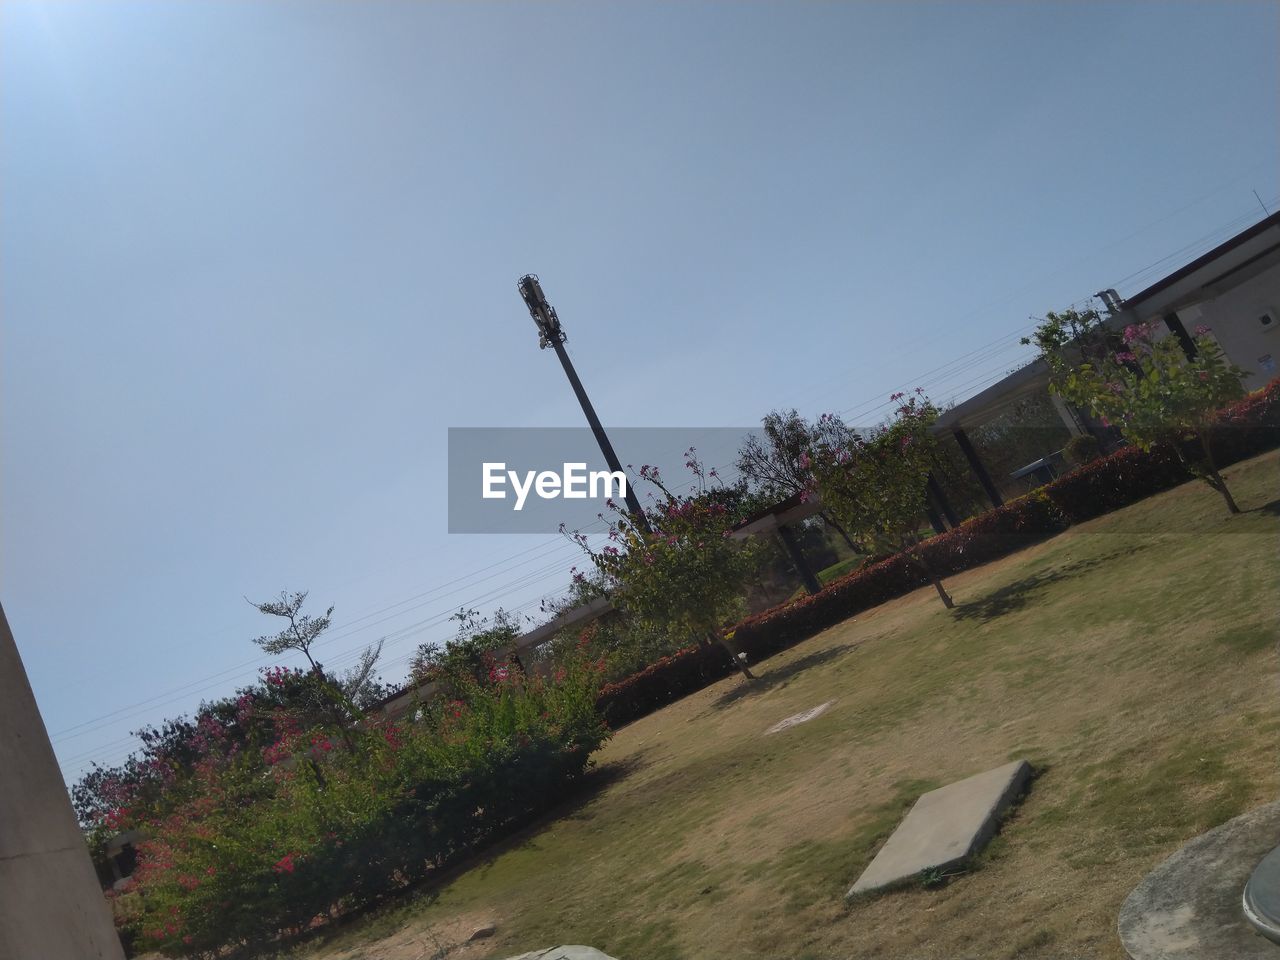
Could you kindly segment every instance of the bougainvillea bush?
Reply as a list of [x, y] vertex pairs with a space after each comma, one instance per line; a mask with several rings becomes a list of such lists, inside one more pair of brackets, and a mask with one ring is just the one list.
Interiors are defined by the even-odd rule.
[[1158, 336], [1156, 323], [1131, 324], [1118, 336], [1107, 328], [1096, 311], [1049, 313], [1026, 343], [1035, 343], [1052, 374], [1050, 390], [1087, 409], [1106, 425], [1114, 425], [1128, 442], [1147, 452], [1163, 442], [1178, 456], [1187, 471], [1221, 494], [1231, 514], [1240, 511], [1219, 471], [1211, 437], [1221, 408], [1243, 397], [1244, 370], [1230, 362], [1207, 326], [1197, 325], [1184, 346], [1174, 335]]
[[588, 757], [609, 734], [594, 707], [599, 680], [597, 665], [581, 662], [549, 679], [530, 678], [495, 660], [486, 678], [463, 674], [452, 683], [453, 697], [425, 704], [414, 722], [368, 721], [340, 732], [320, 724], [304, 726], [287, 710], [272, 713], [270, 742], [244, 744], [212, 726], [191, 765], [173, 771], [168, 783], [104, 813], [112, 829], [137, 828], [150, 836], [138, 846], [138, 866], [128, 887], [114, 895], [118, 919], [141, 948], [173, 956], [213, 955], [229, 947], [259, 947], [369, 903], [415, 881], [559, 799], [588, 766]]
[[705, 470], [692, 447], [687, 450], [685, 466], [696, 479], [693, 493], [674, 492], [661, 478], [657, 467], [641, 466], [640, 476], [656, 490], [656, 506], [643, 516], [634, 516], [613, 500], [607, 501], [612, 514], [607, 543], [597, 550], [581, 532], [569, 535], [591, 559], [607, 591], [626, 616], [644, 627], [705, 644], [721, 643], [731, 662], [749, 679], [755, 679], [723, 633], [723, 628], [743, 613], [747, 582], [757, 570], [760, 553], [759, 544], [753, 540], [741, 541], [730, 539], [745, 496], [745, 487], [720, 484], [715, 470]]

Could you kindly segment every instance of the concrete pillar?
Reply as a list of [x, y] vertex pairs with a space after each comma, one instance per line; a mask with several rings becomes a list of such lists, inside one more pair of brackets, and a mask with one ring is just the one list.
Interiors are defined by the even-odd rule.
[[123, 960], [123, 952], [23, 666], [2, 608], [0, 608], [0, 957], [9, 960]]
[[1073, 437], [1085, 435], [1089, 433], [1070, 405], [1057, 393], [1050, 392], [1049, 395], [1052, 405], [1069, 432]]
[[1003, 500], [990, 476], [964, 431], [961, 427], [957, 426], [953, 430], [953, 434], [972, 471], [987, 495], [994, 508], [1003, 505]]
[[818, 593], [821, 589], [821, 583], [807, 561], [800, 546], [791, 530], [784, 526], [778, 526], [777, 531], [778, 535], [792, 561], [794, 567], [801, 578], [808, 593], [812, 595]]

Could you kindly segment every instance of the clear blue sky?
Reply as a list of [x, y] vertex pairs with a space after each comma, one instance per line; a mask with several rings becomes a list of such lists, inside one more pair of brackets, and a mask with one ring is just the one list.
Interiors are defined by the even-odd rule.
[[3, 602], [67, 771], [125, 754], [129, 729], [183, 712], [252, 678], [257, 650], [248, 641], [270, 626], [241, 599], [308, 587], [340, 625], [321, 657], [335, 668], [359, 645], [389, 633], [387, 678], [399, 679], [414, 643], [449, 635], [444, 617], [460, 605], [518, 607], [564, 584], [574, 548], [551, 537], [447, 536], [443, 481], [448, 426], [580, 425], [580, 414], [553, 356], [542, 352], [513, 284], [523, 272], [538, 271], [570, 335], [570, 349], [607, 425], [748, 426], [773, 407], [847, 411], [855, 421], [893, 390], [922, 383], [937, 400], [958, 399], [1020, 361], [1014, 334], [1038, 314], [1114, 285], [1127, 295], [1254, 220], [1280, 195], [1279, 4], [608, 4], [282, 3], [24, 4], [0, 6], [0, 262]]

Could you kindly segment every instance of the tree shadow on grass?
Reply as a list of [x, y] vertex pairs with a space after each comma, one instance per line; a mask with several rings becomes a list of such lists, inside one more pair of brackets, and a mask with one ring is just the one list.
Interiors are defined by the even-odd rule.
[[1013, 581], [977, 600], [957, 605], [952, 612], [954, 619], [974, 621], [984, 624], [1027, 607], [1035, 598], [1036, 594], [1053, 584], [1090, 571], [1113, 561], [1122, 560], [1150, 547], [1150, 543], [1132, 543], [1127, 546], [1109, 553], [1068, 562], [1062, 566]]
[[1262, 506], [1243, 511], [1245, 513], [1262, 513], [1269, 514], [1273, 516], [1280, 516], [1280, 499], [1276, 499]]
[[860, 644], [851, 642], [835, 646], [800, 657], [760, 675], [753, 681], [745, 681], [722, 694], [710, 705], [713, 710], [723, 709], [748, 697], [756, 696], [767, 691], [784, 687], [798, 675], [806, 670], [832, 661], [857, 648]]

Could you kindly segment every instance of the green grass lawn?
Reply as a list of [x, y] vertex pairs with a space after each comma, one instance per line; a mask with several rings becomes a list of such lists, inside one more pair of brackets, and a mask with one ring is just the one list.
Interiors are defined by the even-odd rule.
[[[818, 571], [816, 576], [821, 586], [825, 586], [837, 579], [857, 569], [864, 559], [863, 555], [855, 555], [838, 561]], [[787, 603], [805, 597], [807, 593], [805, 586], [799, 586], [787, 599]]]
[[864, 558], [859, 555], [841, 560], [819, 571], [817, 576], [821, 584], [825, 585], [857, 568]]
[[[756, 684], [730, 678], [621, 730], [599, 755], [598, 786], [578, 801], [409, 901], [298, 951], [309, 958], [502, 957], [562, 942], [592, 944], [623, 960], [827, 958], [1122, 957], [1114, 926], [1121, 901], [1144, 874], [1186, 840], [1278, 794], [1277, 613], [1280, 609], [1280, 457], [1271, 453], [1226, 473], [1245, 514], [1229, 518], [1217, 493], [1193, 483], [1067, 532], [1034, 548], [946, 581], [958, 608], [946, 612], [931, 588], [871, 610], [759, 665]], [[1039, 772], [1028, 796], [972, 871], [939, 889], [914, 888], [845, 905], [843, 895], [920, 792], [1024, 756]], [[827, 701], [835, 703], [817, 719], [770, 736], [763, 732], [780, 719]], [[453, 942], [481, 917], [498, 922], [495, 938], [455, 948]]]

